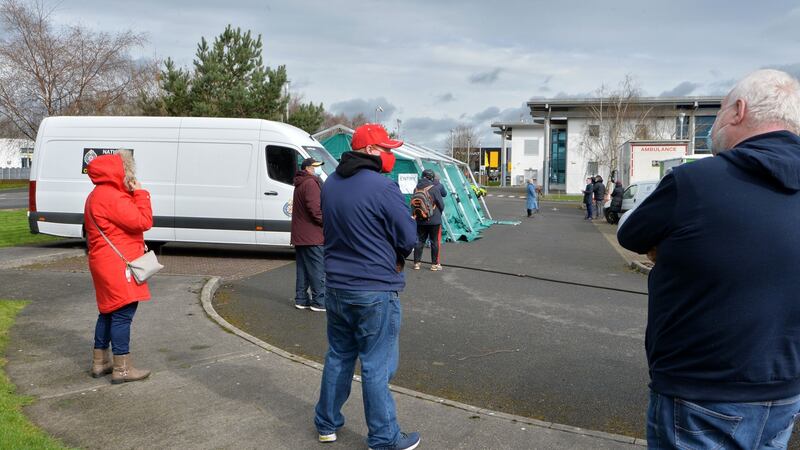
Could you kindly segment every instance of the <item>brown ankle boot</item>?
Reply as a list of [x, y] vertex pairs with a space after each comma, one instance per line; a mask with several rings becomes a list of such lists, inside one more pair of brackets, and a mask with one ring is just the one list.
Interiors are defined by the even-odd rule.
[[124, 355], [113, 355], [113, 361], [112, 384], [120, 384], [125, 382], [138, 381], [147, 378], [150, 374], [150, 370], [142, 370], [134, 368], [129, 354]]
[[93, 349], [92, 367], [90, 373], [93, 378], [98, 378], [113, 372], [113, 365], [111, 359], [110, 349]]

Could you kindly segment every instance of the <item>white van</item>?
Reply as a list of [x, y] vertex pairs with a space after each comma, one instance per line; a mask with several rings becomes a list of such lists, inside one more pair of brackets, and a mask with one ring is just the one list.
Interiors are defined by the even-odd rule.
[[660, 180], [648, 180], [636, 182], [627, 187], [623, 192], [621, 210], [619, 213], [609, 211], [610, 205], [610, 200], [604, 204], [604, 215], [608, 223], [615, 224], [620, 221], [620, 216], [626, 212], [633, 209], [645, 199], [654, 191]]
[[184, 242], [289, 246], [294, 175], [303, 159], [310, 157], [323, 161], [324, 179], [338, 165], [321, 144], [304, 131], [287, 124], [255, 119], [154, 117], [50, 117], [41, 123], [35, 143], [29, 189], [29, 223], [31, 232], [67, 237], [83, 237], [83, 212], [85, 199], [94, 186], [85, 172], [87, 165], [94, 157], [121, 149], [132, 150], [137, 166], [137, 177], [151, 195], [155, 226], [144, 235], [150, 243]]

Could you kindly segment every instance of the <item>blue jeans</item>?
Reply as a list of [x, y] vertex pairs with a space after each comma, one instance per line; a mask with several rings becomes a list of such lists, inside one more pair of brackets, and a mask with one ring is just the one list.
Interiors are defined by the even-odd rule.
[[331, 434], [344, 425], [344, 417], [341, 413], [341, 408], [349, 396], [357, 357], [361, 362], [362, 392], [368, 432], [367, 444], [372, 448], [395, 445], [399, 437], [400, 428], [396, 419], [395, 404], [388, 385], [395, 373], [399, 363], [399, 334], [402, 312], [397, 292], [371, 291], [353, 291], [328, 288], [326, 295], [328, 348], [322, 377], [320, 397], [315, 409], [315, 424], [320, 434]]
[[647, 432], [648, 450], [673, 449], [778, 449], [785, 448], [791, 435], [795, 419], [800, 411], [800, 396], [774, 401], [743, 403], [691, 402], [678, 398], [662, 395], [651, 391], [647, 419]]
[[131, 323], [138, 306], [138, 302], [134, 302], [109, 313], [103, 314], [99, 314], [96, 324], [94, 349], [107, 349], [111, 343], [113, 346], [112, 351], [114, 355], [124, 355], [129, 353], [130, 333], [130, 329]]
[[592, 213], [593, 211], [593, 206], [591, 202], [585, 202], [586, 207], [587, 211], [587, 219], [591, 219], [593, 215]]
[[[321, 307], [325, 305], [325, 280], [323, 256], [323, 246], [295, 246], [296, 258], [296, 292], [295, 303], [299, 305], [306, 306], [312, 305]], [[311, 298], [309, 301], [308, 291], [309, 285], [311, 288]]]

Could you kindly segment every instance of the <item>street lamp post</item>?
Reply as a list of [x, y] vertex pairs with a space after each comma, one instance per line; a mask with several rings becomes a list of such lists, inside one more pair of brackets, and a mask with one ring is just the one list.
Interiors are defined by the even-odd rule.
[[450, 150], [450, 157], [453, 158], [454, 158], [454, 131], [452, 128], [450, 131], [450, 141], [451, 145]]
[[469, 162], [471, 142], [471, 137], [467, 137], [467, 146], [465, 159], [465, 163], [469, 169]]
[[379, 120], [379, 112], [383, 112], [383, 110], [381, 106], [380, 105], [376, 107], [375, 112], [375, 124], [380, 123]]

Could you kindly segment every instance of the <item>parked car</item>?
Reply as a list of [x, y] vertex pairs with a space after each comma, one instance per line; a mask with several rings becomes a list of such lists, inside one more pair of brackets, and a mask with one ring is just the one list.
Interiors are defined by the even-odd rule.
[[610, 200], [604, 204], [604, 215], [608, 223], [614, 224], [618, 223], [621, 215], [628, 211], [633, 209], [652, 193], [658, 184], [660, 180], [649, 180], [636, 182], [627, 187], [623, 193], [621, 210], [619, 213], [610, 211]]

